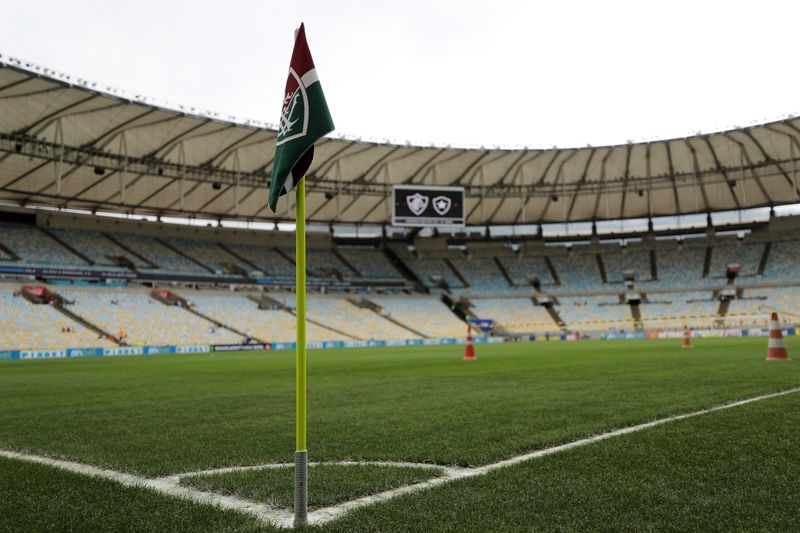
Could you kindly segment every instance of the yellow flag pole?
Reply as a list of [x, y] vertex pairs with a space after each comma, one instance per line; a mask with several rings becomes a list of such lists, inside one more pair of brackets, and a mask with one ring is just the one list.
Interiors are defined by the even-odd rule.
[[294, 521], [295, 527], [307, 525], [307, 472], [308, 466], [306, 435], [306, 416], [307, 412], [306, 399], [306, 242], [305, 219], [305, 175], [298, 183], [296, 187], [296, 441], [295, 464]]

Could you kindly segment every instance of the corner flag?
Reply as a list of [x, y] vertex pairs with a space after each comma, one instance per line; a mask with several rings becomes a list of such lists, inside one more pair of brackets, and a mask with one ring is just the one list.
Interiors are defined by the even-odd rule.
[[279, 197], [296, 187], [296, 340], [296, 436], [294, 502], [294, 526], [303, 526], [307, 524], [308, 493], [307, 489], [308, 473], [308, 456], [306, 438], [307, 405], [306, 398], [306, 254], [305, 223], [305, 174], [312, 162], [314, 143], [326, 134], [333, 131], [334, 127], [306, 40], [304, 25], [295, 32], [295, 43], [288, 74], [278, 130], [268, 204], [274, 213]]
[[304, 176], [312, 161], [314, 143], [328, 133], [334, 130], [334, 126], [306, 39], [304, 26], [302, 23], [296, 34], [294, 48], [287, 78], [278, 131], [269, 196], [269, 207], [274, 213], [279, 197], [290, 192]]

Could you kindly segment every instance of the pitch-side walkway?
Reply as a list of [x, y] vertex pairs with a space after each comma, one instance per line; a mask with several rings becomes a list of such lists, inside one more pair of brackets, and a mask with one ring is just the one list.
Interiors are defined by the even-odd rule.
[[[622, 428], [564, 444], [542, 449], [494, 463], [474, 468], [463, 468], [422, 463], [378, 461], [354, 461], [324, 462], [331, 465], [381, 465], [385, 466], [439, 468], [441, 475], [426, 481], [359, 498], [336, 505], [315, 510], [308, 514], [309, 525], [320, 525], [340, 517], [354, 509], [377, 504], [399, 496], [424, 490], [459, 479], [480, 476], [495, 470], [618, 436], [636, 432], [669, 423], [772, 398], [800, 392], [800, 386], [788, 390], [752, 397], [700, 410]], [[38, 455], [0, 449], [0, 457], [4, 457], [46, 465], [83, 475], [106, 479], [131, 487], [147, 487], [167, 495], [204, 504], [209, 504], [249, 514], [266, 523], [284, 528], [292, 528], [293, 514], [291, 509], [274, 507], [265, 504], [198, 490], [179, 484], [182, 478], [200, 475], [262, 469], [292, 467], [293, 463], [260, 465], [223, 468], [182, 473], [159, 478], [146, 478], [75, 462], [60, 460]]]

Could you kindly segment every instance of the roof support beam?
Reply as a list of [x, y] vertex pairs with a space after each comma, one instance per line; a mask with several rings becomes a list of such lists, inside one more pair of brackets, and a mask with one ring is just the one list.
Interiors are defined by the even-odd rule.
[[734, 189], [735, 181], [730, 179], [725, 168], [720, 163], [720, 161], [707, 135], [705, 135], [700, 138], [702, 138], [713, 158], [717, 172], [721, 173], [727, 186], [735, 205], [737, 209], [741, 209], [741, 205]]
[[608, 219], [608, 194], [606, 172], [606, 163], [612, 152], [612, 150], [608, 149], [601, 162], [601, 177], [600, 175], [601, 190], [597, 194], [595, 198], [595, 205], [593, 211], [592, 220], [595, 221], [598, 219], [598, 214], [603, 187], [605, 189], [607, 210], [606, 217]]
[[[740, 155], [746, 162], [751, 171], [751, 177], [756, 183], [760, 191], [770, 204], [772, 204], [773, 200], [764, 186], [760, 178], [755, 171], [755, 167], [743, 143], [727, 133], [723, 134], [733, 142], [739, 146], [740, 151]], [[742, 175], [745, 176], [745, 170], [744, 165], [741, 165]], [[784, 175], [789, 179], [785, 172]], [[795, 194], [797, 190], [795, 186]]]
[[[704, 184], [702, 182], [701, 174], [696, 152], [694, 147], [687, 138], [683, 140], [689, 149], [692, 156], [695, 181], [695, 185], [699, 189], [704, 203], [704, 207], [703, 211], [708, 211], [710, 207]], [[696, 200], [695, 211], [700, 211], [698, 202]]]
[[565, 221], [569, 221], [571, 217], [578, 196], [582, 187], [586, 181], [588, 173], [588, 170], [594, 157], [597, 152], [596, 148], [592, 147], [583, 170], [581, 176], [576, 184], [575, 192], [572, 197], [570, 203], [565, 219]]

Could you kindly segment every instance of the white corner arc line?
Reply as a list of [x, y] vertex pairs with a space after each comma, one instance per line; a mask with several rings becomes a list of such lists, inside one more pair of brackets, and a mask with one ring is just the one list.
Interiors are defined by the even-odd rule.
[[126, 487], [141, 488], [150, 488], [167, 495], [198, 503], [216, 506], [226, 509], [247, 513], [265, 522], [284, 527], [288, 527], [292, 525], [293, 516], [290, 510], [272, 507], [264, 504], [194, 489], [179, 484], [180, 478], [176, 476], [153, 479], [101, 468], [76, 462], [54, 459], [49, 457], [5, 450], [0, 450], [0, 457], [20, 460], [49, 466], [77, 474], [114, 481]]
[[[455, 480], [484, 475], [492, 471], [522, 463], [527, 461], [623, 435], [637, 432], [673, 422], [683, 420], [764, 400], [800, 392], [800, 387], [743, 399], [692, 412], [667, 417], [636, 425], [626, 427], [559, 445], [545, 448], [479, 467], [466, 468], [425, 463], [381, 461], [339, 461], [310, 463], [343, 466], [370, 465], [440, 469], [442, 475], [425, 481], [366, 496], [310, 512], [307, 517], [310, 525], [320, 525], [343, 516], [352, 510], [387, 501], [402, 495], [423, 491]], [[70, 461], [61, 460], [39, 455], [0, 449], [0, 457], [42, 464], [82, 475], [107, 479], [128, 487], [143, 487], [150, 488], [167, 495], [202, 504], [208, 504], [248, 514], [266, 523], [284, 528], [292, 528], [293, 514], [291, 509], [279, 508], [238, 498], [193, 489], [179, 484], [182, 478], [209, 474], [261, 469], [291, 467], [290, 463], [279, 463], [221, 468], [189, 472], [157, 478], [147, 478]]]

